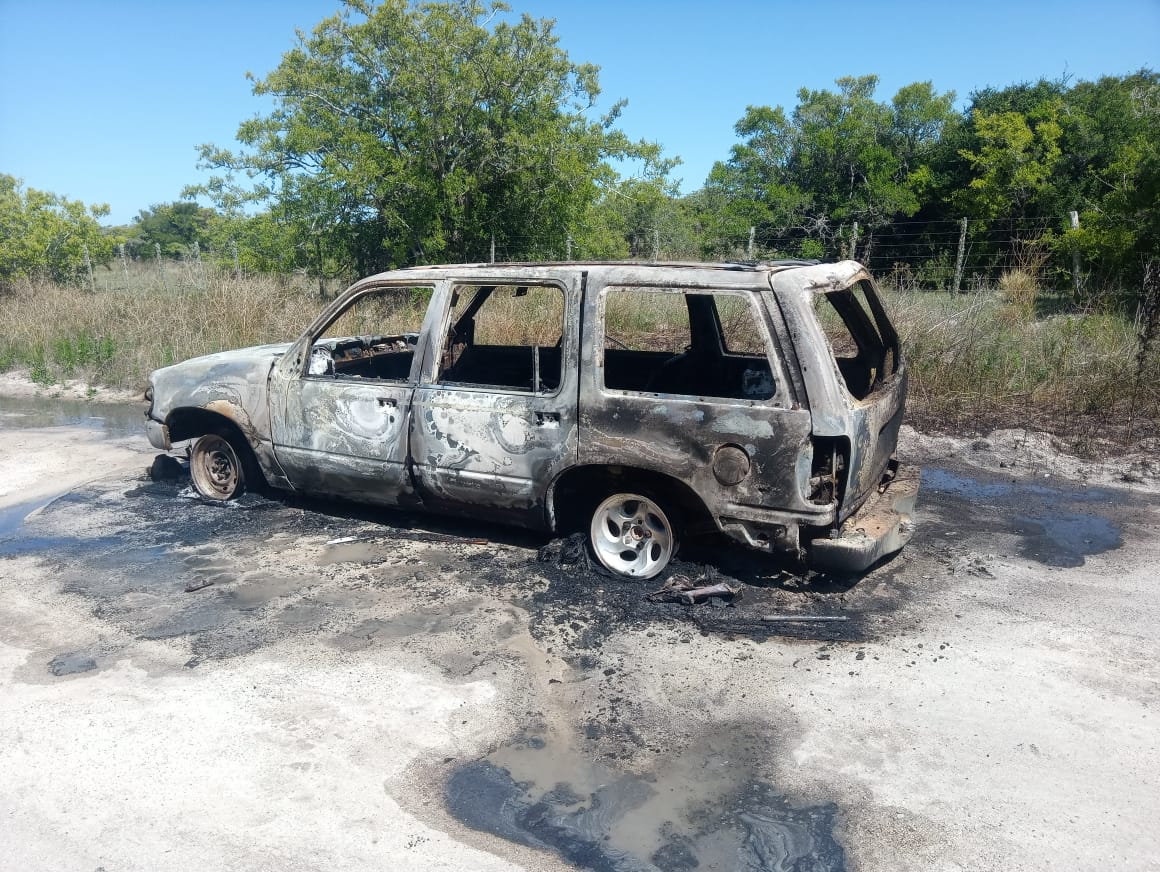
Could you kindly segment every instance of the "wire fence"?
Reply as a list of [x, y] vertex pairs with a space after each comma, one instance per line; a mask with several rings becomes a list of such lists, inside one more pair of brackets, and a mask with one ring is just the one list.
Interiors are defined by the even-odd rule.
[[[483, 245], [480, 260], [496, 262], [630, 259], [641, 261], [756, 261], [795, 258], [829, 260], [854, 259], [864, 263], [883, 285], [900, 290], [977, 291], [1018, 284], [1076, 299], [1090, 290], [1083, 264], [1060, 243], [1067, 228], [1077, 226], [1073, 215], [1027, 219], [900, 221], [872, 227], [821, 221], [813, 228], [796, 228], [775, 232], [751, 228], [747, 241], [711, 240], [703, 233], [676, 222], [661, 222], [626, 235], [617, 257], [609, 258], [607, 244], [598, 248], [583, 231], [556, 240], [498, 234]], [[112, 263], [88, 272], [83, 280], [92, 290], [134, 287], [144, 282], [174, 290], [204, 287], [210, 279], [242, 278], [255, 275], [245, 264], [269, 260], [269, 252], [251, 252], [233, 240], [216, 248], [194, 244], [178, 257], [163, 256], [158, 247], [120, 248]], [[304, 266], [277, 273], [285, 283], [332, 295], [360, 275], [332, 261], [312, 263], [308, 257]]]

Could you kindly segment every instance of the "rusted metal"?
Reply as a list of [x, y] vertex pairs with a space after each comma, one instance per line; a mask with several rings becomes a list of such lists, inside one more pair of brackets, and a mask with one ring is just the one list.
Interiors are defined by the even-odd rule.
[[[296, 341], [202, 357], [152, 373], [148, 433], [151, 443], [162, 449], [211, 431], [237, 435], [252, 450], [257, 469], [273, 487], [383, 504], [483, 516], [550, 530], [584, 515], [612, 494], [637, 493], [674, 505], [689, 523], [694, 515], [728, 536], [754, 548], [797, 556], [812, 550], [853, 566], [902, 547], [913, 528], [907, 499], [885, 500], [876, 489], [892, 461], [905, 401], [907, 373], [901, 350], [866, 270], [847, 260], [836, 264], [789, 262], [762, 264], [488, 264], [413, 268], [365, 278], [329, 305]], [[686, 306], [692, 342], [678, 354], [626, 349], [606, 326], [608, 295], [627, 289]], [[558, 342], [535, 339], [498, 345], [474, 341], [476, 309], [498, 287], [514, 290], [515, 299], [538, 287], [563, 303]], [[326, 328], [359, 301], [406, 293], [418, 287], [431, 298], [417, 332], [343, 338], [325, 336]], [[859, 348], [857, 357], [839, 362], [813, 309], [819, 294], [834, 303]], [[758, 348], [739, 352], [728, 347], [716, 311], [734, 303]], [[467, 357], [475, 361], [471, 377], [459, 376]]]

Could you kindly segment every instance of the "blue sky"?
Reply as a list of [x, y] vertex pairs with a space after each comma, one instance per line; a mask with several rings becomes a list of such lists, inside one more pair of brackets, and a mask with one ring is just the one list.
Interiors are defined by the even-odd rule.
[[[880, 100], [912, 81], [931, 80], [939, 91], [955, 90], [962, 106], [972, 89], [1068, 75], [1081, 80], [1160, 66], [1160, 0], [1021, 0], [960, 2], [829, 2], [672, 2], [512, 0], [513, 11], [556, 19], [559, 39], [574, 61], [599, 64], [605, 98], [630, 100], [619, 126], [631, 136], [657, 140], [685, 162], [676, 172], [686, 192], [700, 186], [715, 160], [725, 159], [734, 140], [733, 126], [750, 104], [794, 106], [798, 88], [829, 88], [837, 76], [878, 74]], [[0, 171], [21, 177], [30, 186], [112, 206], [111, 223], [127, 223], [149, 204], [177, 199], [183, 186], [205, 178], [196, 168], [196, 145], [205, 142], [231, 146], [239, 122], [269, 107], [252, 94], [244, 73], [266, 74], [293, 44], [295, 28], [308, 30], [339, 7], [338, 0], [181, 0], [105, 0], [0, 0]]]

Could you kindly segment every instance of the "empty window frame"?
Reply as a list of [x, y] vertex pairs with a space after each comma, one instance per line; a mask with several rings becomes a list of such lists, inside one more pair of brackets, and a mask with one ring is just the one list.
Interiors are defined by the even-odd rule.
[[508, 285], [459, 285], [453, 289], [447, 334], [444, 339], [438, 379], [441, 384], [485, 387], [509, 391], [548, 394], [558, 391], [561, 381], [561, 358], [564, 331], [565, 297], [561, 288], [553, 285], [512, 284]]
[[828, 341], [849, 393], [856, 399], [864, 399], [894, 374], [898, 366], [898, 338], [872, 285], [865, 280], [845, 289], [814, 295], [814, 312]]
[[748, 400], [769, 400], [776, 395], [765, 332], [754, 295], [745, 292], [668, 290], [654, 288], [616, 287], [606, 290], [603, 309], [604, 341], [604, 387], [615, 390]]
[[432, 287], [420, 286], [380, 288], [358, 296], [339, 314], [313, 343], [307, 374], [313, 376], [352, 379], [405, 380], [410, 377], [416, 343], [433, 291]]

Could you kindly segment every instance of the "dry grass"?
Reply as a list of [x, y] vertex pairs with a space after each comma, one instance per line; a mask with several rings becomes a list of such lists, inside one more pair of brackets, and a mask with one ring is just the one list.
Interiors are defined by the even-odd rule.
[[0, 370], [26, 367], [35, 380], [48, 385], [67, 378], [81, 378], [94, 385], [143, 390], [145, 377], [151, 370], [177, 361], [230, 348], [293, 339], [322, 307], [317, 299], [270, 276], [237, 279], [208, 269], [203, 288], [174, 287], [161, 284], [88, 292], [49, 283], [28, 284], [0, 297]]
[[[1032, 307], [1014, 305], [1009, 293], [964, 296], [929, 292], [892, 292], [885, 295], [910, 362], [912, 376], [908, 417], [921, 427], [931, 430], [981, 432], [997, 426], [1029, 426], [1082, 440], [1116, 438], [1128, 416], [1136, 372], [1137, 339], [1133, 322], [1117, 313], [1092, 312], [1035, 318]], [[1153, 420], [1160, 416], [1160, 361], [1151, 360], [1145, 390], [1135, 397], [1135, 415]]]

